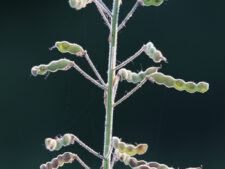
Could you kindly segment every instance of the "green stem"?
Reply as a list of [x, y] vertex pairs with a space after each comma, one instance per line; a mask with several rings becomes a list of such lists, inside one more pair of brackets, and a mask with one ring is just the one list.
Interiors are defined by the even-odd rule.
[[[108, 86], [107, 97], [106, 110], [105, 125], [104, 144], [104, 156], [106, 157], [110, 152], [112, 135], [113, 121], [113, 106], [114, 102], [113, 83], [115, 76], [115, 70], [114, 70], [116, 63], [117, 43], [117, 37], [118, 19], [120, 3], [120, 0], [114, 0], [113, 3], [113, 13], [111, 25], [110, 40], [109, 58], [108, 71]], [[104, 160], [104, 169], [111, 169], [110, 164], [111, 159], [111, 155], [109, 155], [109, 158]]]

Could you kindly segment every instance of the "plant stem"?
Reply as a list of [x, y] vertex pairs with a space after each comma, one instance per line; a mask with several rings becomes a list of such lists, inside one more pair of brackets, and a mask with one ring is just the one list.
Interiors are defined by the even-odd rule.
[[[120, 3], [120, 0], [114, 0], [113, 3], [113, 13], [111, 25], [110, 36], [110, 47], [109, 52], [108, 71], [108, 85], [107, 98], [106, 109], [105, 124], [104, 143], [104, 156], [106, 157], [110, 151], [112, 135], [113, 119], [113, 108], [114, 100], [113, 87], [113, 83], [115, 76], [115, 70], [114, 70], [116, 63], [117, 43], [117, 39], [118, 19]], [[111, 169], [110, 166], [111, 156], [110, 154], [108, 159], [104, 159], [103, 162], [104, 169]]]

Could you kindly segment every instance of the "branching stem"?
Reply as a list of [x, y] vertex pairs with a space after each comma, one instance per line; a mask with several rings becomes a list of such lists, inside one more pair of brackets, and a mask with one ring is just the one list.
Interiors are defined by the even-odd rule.
[[89, 80], [94, 84], [100, 88], [104, 90], [106, 89], [106, 87], [102, 85], [97, 81], [94, 79], [80, 68], [74, 61], [73, 63], [73, 67], [79, 72], [87, 79]]
[[97, 8], [99, 12], [103, 18], [103, 19], [108, 27], [110, 30], [111, 28], [110, 23], [105, 14], [101, 7], [97, 4], [99, 3], [95, 3]]
[[95, 66], [91, 60], [87, 52], [85, 50], [85, 54], [84, 55], [87, 61], [94, 72], [96, 76], [97, 76], [100, 81], [102, 85], [106, 86], [105, 82], [104, 81], [101, 76], [97, 70]]
[[113, 88], [114, 88], [113, 84], [115, 76], [115, 70], [117, 49], [117, 41], [118, 17], [119, 13], [120, 3], [121, 0], [113, 0], [113, 12], [111, 25], [110, 34], [110, 38], [109, 46], [110, 44], [109, 53], [108, 76], [108, 87], [107, 98], [106, 109], [105, 124], [104, 143], [104, 157], [108, 156], [109, 154], [109, 158], [104, 160], [103, 161], [103, 168], [106, 169], [111, 169], [110, 164], [111, 158], [111, 154], [110, 150], [112, 137], [113, 115], [113, 111], [114, 97]]
[[149, 78], [146, 78], [144, 79], [135, 87], [129, 92], [120, 99], [115, 103], [114, 104], [113, 106], [114, 108], [121, 103], [131, 96], [133, 94], [145, 84], [148, 79]]
[[146, 46], [147, 45], [143, 45], [141, 49], [139, 49], [139, 51], [134, 54], [135, 55], [131, 56], [126, 60], [117, 66], [116, 66], [115, 70], [117, 70], [123, 67], [135, 59], [140, 55], [141, 55], [141, 53], [145, 50]]
[[99, 153], [95, 151], [84, 143], [77, 137], [74, 135], [73, 136], [75, 142], [76, 142], [85, 149], [97, 157], [101, 159], [107, 159], [105, 158]]
[[118, 29], [118, 33], [124, 26], [125, 28], [125, 25], [127, 22], [132, 16], [136, 10], [139, 5], [140, 5], [140, 1], [138, 0], [137, 0], [130, 12], [129, 12], [125, 18], [119, 26]]
[[77, 154], [75, 154], [74, 156], [74, 160], [75, 159], [79, 162], [82, 167], [86, 169], [90, 169], [91, 168], [87, 166], [84, 162], [84, 161], [81, 160]]
[[112, 14], [110, 10], [108, 8], [104, 3], [102, 0], [93, 0], [93, 2], [103, 10], [104, 10], [109, 17], [112, 18]]

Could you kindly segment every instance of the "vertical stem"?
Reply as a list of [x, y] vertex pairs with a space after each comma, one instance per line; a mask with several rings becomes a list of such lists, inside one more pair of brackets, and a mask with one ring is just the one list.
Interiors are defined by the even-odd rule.
[[[120, 3], [120, 0], [114, 0], [113, 3], [113, 13], [111, 25], [110, 40], [109, 58], [108, 63], [109, 61], [108, 68], [108, 87], [107, 98], [106, 109], [105, 124], [104, 143], [104, 156], [106, 157], [110, 151], [112, 135], [113, 119], [113, 108], [114, 100], [113, 87], [113, 83], [115, 76], [115, 70], [114, 70], [116, 63], [117, 43], [117, 39], [118, 19]], [[108, 159], [104, 159], [103, 163], [104, 167], [104, 169], [111, 169], [110, 164], [111, 159], [111, 155], [110, 154]]]

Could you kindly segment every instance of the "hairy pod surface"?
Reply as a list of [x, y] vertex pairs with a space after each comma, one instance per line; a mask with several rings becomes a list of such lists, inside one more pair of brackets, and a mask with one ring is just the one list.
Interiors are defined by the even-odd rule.
[[56, 169], [62, 166], [66, 163], [70, 163], [73, 162], [73, 161], [76, 157], [76, 155], [72, 153], [68, 152], [63, 153], [65, 154], [60, 155], [53, 159], [49, 162], [45, 163], [47, 164], [42, 164], [40, 167], [40, 169]]
[[50, 49], [56, 48], [62, 53], [69, 53], [73, 55], [79, 56], [83, 56], [84, 49], [79, 45], [74, 43], [72, 43], [65, 41], [59, 41], [57, 42], [56, 42], [54, 46]]
[[74, 144], [75, 140], [75, 139], [74, 135], [70, 134], [65, 134], [65, 135], [59, 138], [54, 139], [50, 138], [46, 138], [45, 141], [45, 145], [47, 150], [52, 151], [59, 150], [63, 147], [68, 146], [72, 144]]
[[143, 4], [143, 6], [159, 6], [165, 1], [163, 0], [142, 0]]
[[170, 88], [174, 88], [180, 91], [182, 91], [184, 90], [190, 93], [200, 92], [201, 93], [205, 93], [209, 88], [209, 84], [205, 82], [200, 82], [196, 84], [197, 83], [191, 82], [185, 82], [184, 80], [180, 79], [176, 79], [171, 76], [165, 75], [162, 73], [157, 72], [150, 75], [154, 80], [157, 84], [166, 86], [166, 87]]
[[145, 51], [146, 55], [147, 55], [156, 63], [160, 63], [162, 61], [167, 62], [167, 60], [162, 54], [159, 50], [157, 50], [152, 42], [148, 42], [146, 45], [146, 47], [144, 51]]
[[119, 150], [120, 153], [124, 153], [128, 155], [129, 156], [133, 156], [137, 154], [140, 155], [144, 154], [147, 150], [148, 149], [148, 145], [146, 144], [139, 144], [136, 146], [135, 146], [131, 144], [127, 144], [123, 142], [121, 142], [121, 140], [117, 137], [113, 137], [113, 145], [115, 149]]
[[151, 165], [148, 163], [149, 164], [145, 164], [132, 168], [135, 169], [173, 169], [175, 168], [167, 167], [169, 166], [162, 164], [158, 164], [157, 162], [157, 165]]
[[123, 68], [118, 71], [118, 76], [119, 76], [121, 81], [125, 80], [130, 83], [136, 83], [134, 84], [141, 82], [145, 77], [158, 71], [159, 67], [149, 67], [149, 68], [144, 71], [145, 72], [141, 71], [139, 73], [135, 73], [131, 71], [124, 68]]
[[77, 9], [75, 10], [79, 10], [86, 7], [86, 5], [92, 2], [92, 0], [69, 0], [69, 3], [71, 7]]
[[44, 75], [48, 73], [49, 72], [56, 72], [60, 70], [61, 70], [65, 71], [69, 69], [73, 66], [74, 62], [67, 59], [61, 59], [59, 60], [53, 61], [46, 65], [42, 64], [41, 65], [32, 67], [31, 72], [32, 75], [35, 76], [40, 75]]

